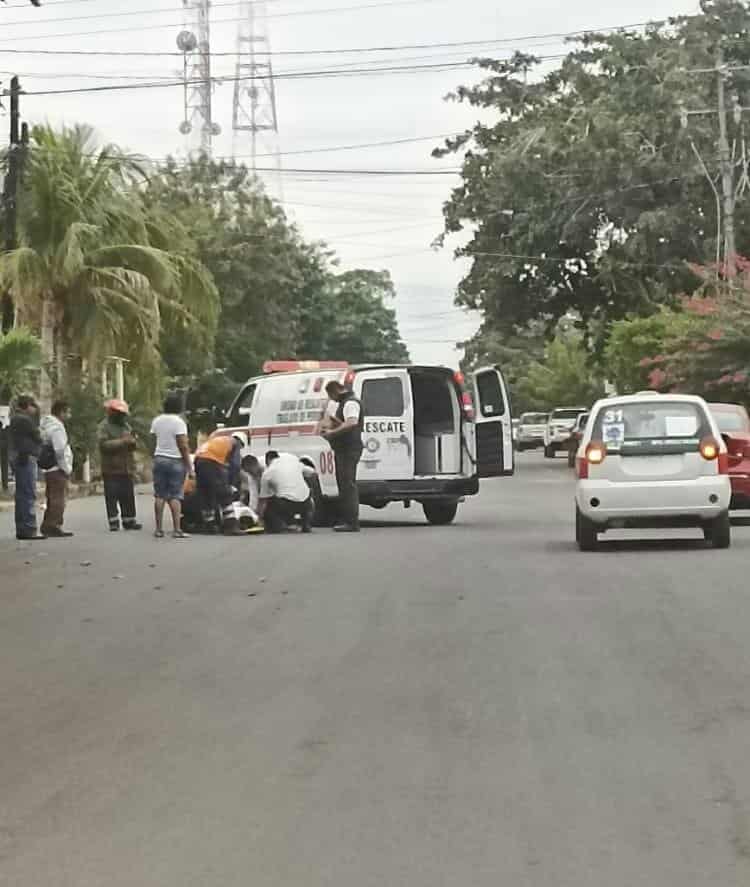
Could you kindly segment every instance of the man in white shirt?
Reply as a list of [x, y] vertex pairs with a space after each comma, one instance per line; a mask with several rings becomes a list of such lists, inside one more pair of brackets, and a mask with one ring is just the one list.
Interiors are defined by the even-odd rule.
[[43, 469], [45, 475], [47, 504], [41, 531], [42, 535], [53, 538], [70, 537], [74, 534], [63, 529], [68, 483], [73, 471], [73, 453], [70, 445], [65, 423], [70, 417], [70, 410], [66, 401], [58, 400], [52, 405], [51, 414], [42, 420], [41, 431], [43, 442], [50, 447], [54, 457], [54, 464], [50, 467]]
[[303, 533], [310, 533], [314, 508], [310, 490], [306, 477], [315, 474], [314, 470], [305, 465], [293, 454], [280, 454], [272, 449], [266, 455], [266, 469], [261, 477], [258, 510], [259, 517], [264, 521], [266, 532], [273, 533], [284, 532], [299, 514]]

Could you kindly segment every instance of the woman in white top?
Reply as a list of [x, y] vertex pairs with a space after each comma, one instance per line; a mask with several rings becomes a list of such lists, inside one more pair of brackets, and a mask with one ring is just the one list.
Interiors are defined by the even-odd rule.
[[154, 457], [153, 462], [153, 477], [155, 501], [155, 538], [163, 538], [163, 516], [165, 504], [169, 505], [172, 517], [174, 538], [187, 538], [181, 527], [181, 511], [185, 479], [193, 470], [190, 456], [187, 425], [180, 414], [182, 399], [179, 394], [169, 393], [164, 404], [164, 412], [153, 420], [151, 427]]

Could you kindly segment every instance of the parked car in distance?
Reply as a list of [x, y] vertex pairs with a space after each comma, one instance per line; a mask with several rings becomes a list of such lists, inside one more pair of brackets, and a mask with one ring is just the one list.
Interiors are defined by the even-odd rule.
[[545, 458], [554, 458], [557, 451], [566, 448], [577, 418], [580, 414], [588, 412], [588, 407], [566, 407], [557, 408], [550, 413], [545, 429], [543, 442]]
[[615, 529], [692, 526], [701, 528], [706, 540], [716, 548], [728, 548], [731, 541], [729, 511], [731, 487], [728, 471], [728, 451], [712, 413], [703, 399], [696, 396], [650, 392], [601, 400], [595, 404], [577, 455], [577, 481], [575, 497], [576, 540], [581, 551], [594, 551], [600, 533]]
[[575, 467], [576, 454], [580, 446], [590, 413], [581, 413], [577, 419], [568, 443], [568, 465], [571, 469]]
[[541, 447], [544, 445], [544, 435], [547, 422], [547, 414], [541, 413], [528, 412], [521, 415], [519, 422], [517, 445], [519, 451]]
[[730, 509], [750, 509], [750, 417], [745, 407], [739, 404], [710, 403], [709, 407], [728, 449], [728, 468], [732, 491]]

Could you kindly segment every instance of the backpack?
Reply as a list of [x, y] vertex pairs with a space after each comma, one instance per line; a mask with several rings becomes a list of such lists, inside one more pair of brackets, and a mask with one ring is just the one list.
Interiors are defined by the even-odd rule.
[[38, 467], [43, 470], [50, 470], [57, 467], [57, 458], [51, 442], [44, 442], [41, 448], [37, 459]]

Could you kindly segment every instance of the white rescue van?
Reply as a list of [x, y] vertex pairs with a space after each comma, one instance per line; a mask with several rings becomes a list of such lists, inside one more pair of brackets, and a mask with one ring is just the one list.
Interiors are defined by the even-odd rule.
[[361, 504], [381, 509], [391, 502], [420, 503], [429, 522], [442, 525], [452, 522], [460, 500], [479, 491], [479, 478], [513, 475], [514, 469], [511, 410], [507, 387], [499, 367], [486, 367], [472, 374], [473, 399], [462, 374], [440, 366], [352, 365], [337, 362], [271, 361], [264, 365], [264, 375], [247, 381], [231, 406], [225, 424], [215, 434], [246, 433], [248, 444], [245, 450], [262, 460], [269, 449], [293, 453], [315, 467], [316, 524], [325, 525], [333, 519], [338, 491], [335, 475], [335, 456], [327, 441], [316, 434], [316, 426], [328, 402], [325, 387], [331, 381], [338, 381], [351, 388], [362, 403], [364, 414], [363, 453], [357, 474]]

